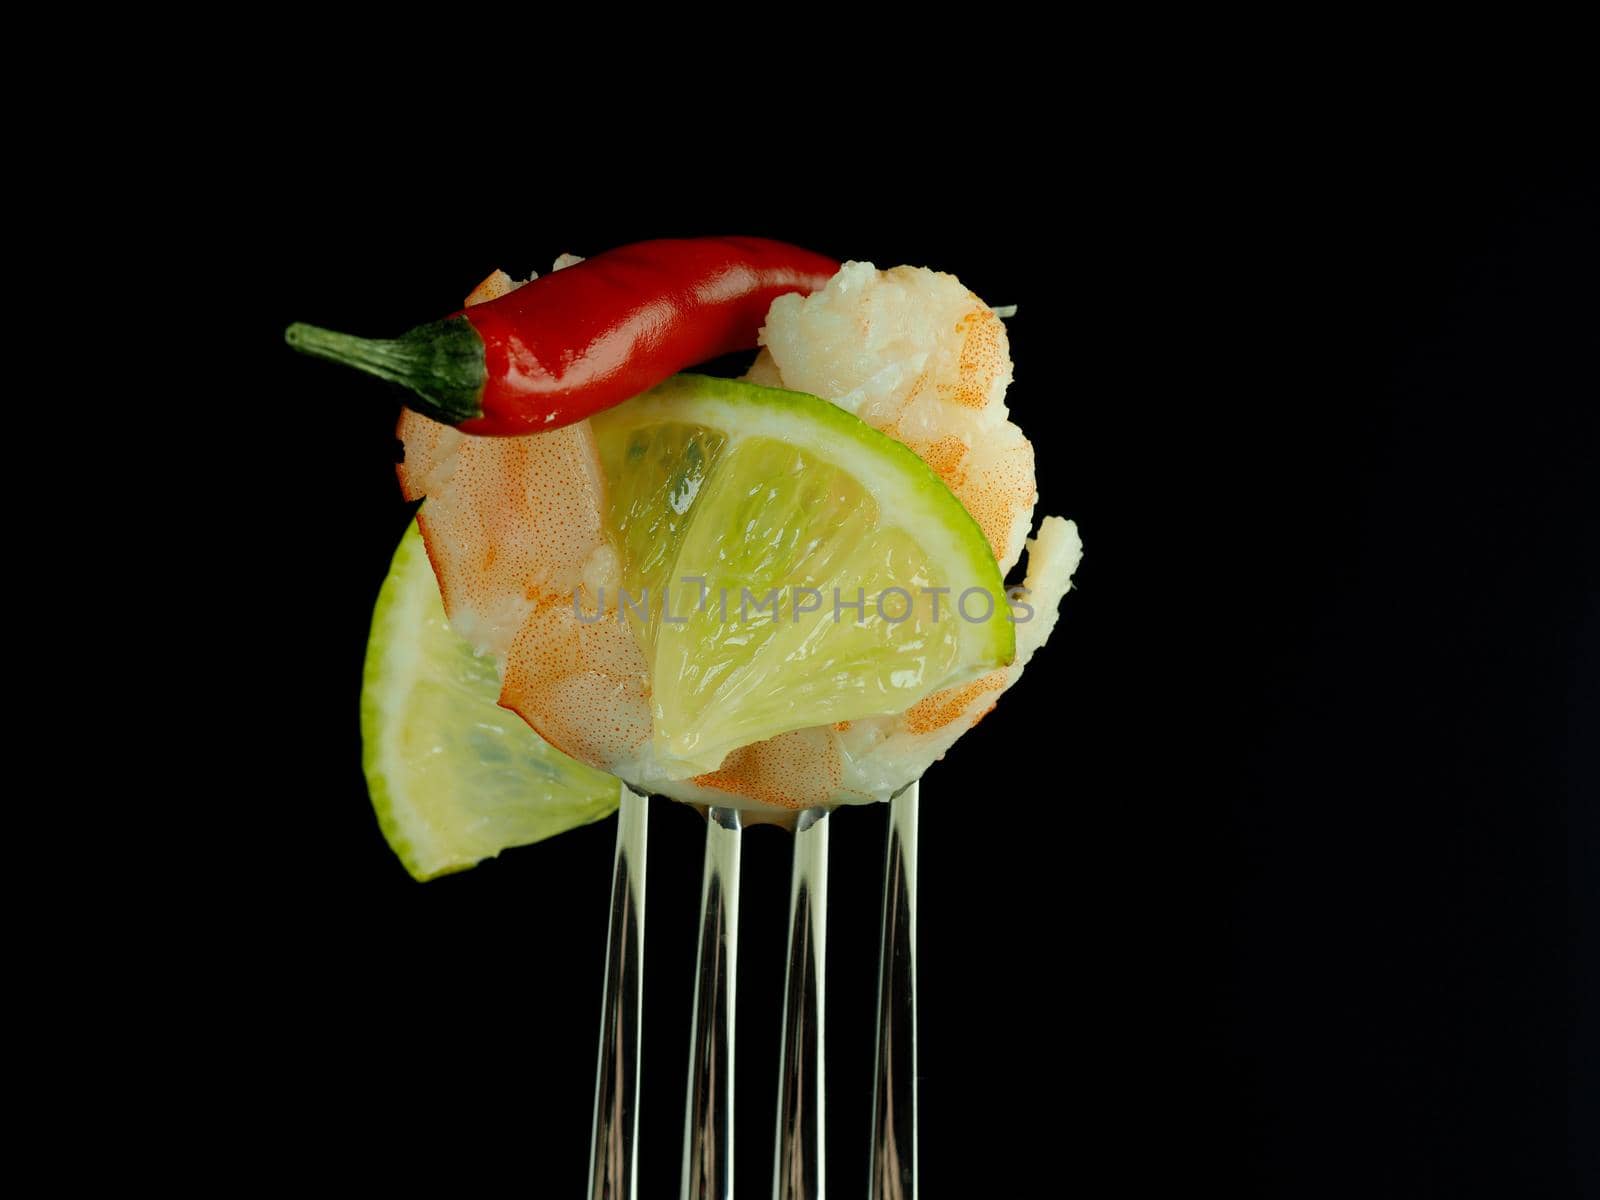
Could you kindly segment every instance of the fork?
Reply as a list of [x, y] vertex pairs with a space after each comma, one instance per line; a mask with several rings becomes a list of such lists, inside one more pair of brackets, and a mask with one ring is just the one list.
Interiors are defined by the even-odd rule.
[[[737, 809], [708, 809], [698, 956], [690, 1045], [680, 1197], [684, 1200], [731, 1200], [734, 1193], [734, 1067], [740, 856], [743, 825]], [[782, 1045], [773, 1174], [773, 1200], [824, 1200], [826, 1175], [824, 1085], [829, 812], [819, 807], [799, 813], [795, 827]], [[916, 1001], [916, 868], [919, 785], [913, 782], [890, 801], [880, 948], [869, 1195], [874, 1200], [914, 1200], [917, 1196]], [[589, 1200], [638, 1200], [637, 1146], [647, 814], [646, 799], [623, 785], [615, 855], [588, 1189]]]

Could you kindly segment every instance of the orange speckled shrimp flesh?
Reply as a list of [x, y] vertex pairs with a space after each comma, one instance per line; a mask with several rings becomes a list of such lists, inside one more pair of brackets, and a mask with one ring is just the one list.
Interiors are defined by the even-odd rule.
[[[628, 773], [650, 733], [646, 664], [632, 637], [619, 622], [579, 623], [572, 599], [575, 589], [592, 597], [614, 571], [614, 558], [601, 533], [603, 489], [592, 429], [587, 421], [523, 438], [474, 437], [404, 409], [397, 431], [406, 451], [397, 471], [403, 494], [410, 500], [428, 497], [417, 518], [452, 626], [501, 665], [501, 704], [522, 716], [547, 741], [569, 755], [618, 774]], [[468, 295], [469, 307], [521, 286], [497, 270]], [[556, 268], [577, 260], [565, 255]]]

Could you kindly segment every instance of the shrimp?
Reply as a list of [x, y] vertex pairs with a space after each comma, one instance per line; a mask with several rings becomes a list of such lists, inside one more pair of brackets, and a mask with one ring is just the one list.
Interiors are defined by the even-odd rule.
[[[810, 297], [784, 296], [773, 304], [748, 380], [820, 394], [909, 446], [940, 476], [977, 520], [1005, 573], [1015, 566], [1026, 544], [1028, 560], [1014, 663], [930, 696], [901, 714], [794, 731], [734, 751], [713, 771], [687, 779], [672, 779], [653, 756], [649, 667], [623, 621], [581, 621], [574, 595], [589, 603], [616, 590], [619, 562], [602, 528], [604, 487], [593, 433], [587, 421], [524, 438], [473, 438], [407, 410], [398, 429], [407, 456], [398, 473], [407, 499], [427, 498], [418, 518], [452, 625], [501, 666], [501, 705], [517, 713], [555, 747], [644, 789], [694, 803], [746, 808], [750, 820], [779, 820], [800, 807], [881, 801], [925, 771], [1013, 685], [1052, 629], [1082, 550], [1074, 523], [1051, 516], [1028, 541], [1036, 497], [1032, 447], [1010, 419], [1003, 399], [1012, 371], [1004, 326], [981, 301], [952, 277], [906, 266], [879, 273], [870, 263], [848, 263], [827, 286]], [[518, 285], [498, 271], [475, 289], [467, 303], [489, 300]]]
[[[592, 430], [587, 420], [529, 437], [498, 438], [470, 436], [406, 409], [397, 428], [406, 453], [396, 472], [406, 499], [427, 498], [417, 517], [452, 627], [501, 666], [501, 705], [517, 713], [558, 750], [631, 779], [649, 775], [639, 762], [649, 744], [648, 667], [630, 633], [619, 621], [579, 622], [574, 595], [592, 604], [603, 588], [615, 595], [619, 567], [602, 531], [603, 480]], [[497, 270], [468, 295], [467, 305], [486, 302], [521, 285]]]
[[914, 450], [958, 497], [988, 538], [1003, 574], [1016, 565], [1029, 529], [1037, 496], [1032, 446], [1008, 417], [1004, 396], [1013, 376], [1004, 322], [953, 276], [905, 266], [879, 272], [869, 263], [847, 262], [824, 289], [807, 298], [794, 293], [775, 300], [760, 338], [764, 347], [747, 377], [754, 382], [808, 392], [831, 401]]
[[825, 288], [807, 297], [788, 295], [774, 301], [761, 336], [762, 349], [746, 377], [754, 382], [808, 392], [827, 398], [915, 451], [954, 493], [983, 530], [1004, 575], [1016, 566], [1026, 546], [1029, 560], [1018, 606], [1017, 655], [1013, 663], [958, 686], [931, 694], [898, 716], [870, 718], [833, 731], [845, 763], [844, 786], [853, 793], [881, 800], [916, 778], [992, 708], [1055, 629], [1059, 606], [1083, 553], [1075, 522], [1046, 516], [1033, 540], [1027, 539], [1037, 498], [1033, 448], [1010, 418], [1004, 396], [1013, 376], [1007, 334], [1000, 318], [952, 275], [906, 266], [878, 272], [871, 263], [847, 262]]

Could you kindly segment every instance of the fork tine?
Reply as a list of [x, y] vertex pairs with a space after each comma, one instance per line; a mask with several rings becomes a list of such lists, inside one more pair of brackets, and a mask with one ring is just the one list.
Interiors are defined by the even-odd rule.
[[741, 841], [741, 819], [738, 810], [713, 806], [708, 813], [701, 911], [701, 925], [688, 1078], [681, 1191], [682, 1200], [731, 1200], [733, 1189], [734, 1042]]
[[637, 1193], [637, 1145], [642, 989], [643, 935], [648, 811], [646, 798], [622, 786], [613, 874], [609, 928], [587, 1196], [591, 1200], [635, 1200]]
[[917, 1200], [918, 1131], [916, 1074], [917, 1048], [916, 956], [917, 844], [919, 784], [915, 781], [891, 800], [885, 870], [878, 990], [878, 1023], [874, 1094], [874, 1120], [870, 1191], [871, 1200]]
[[825, 808], [803, 810], [796, 827], [791, 890], [791, 906], [774, 1179], [774, 1200], [822, 1200], [825, 1194], [824, 1051], [825, 963], [829, 824]]

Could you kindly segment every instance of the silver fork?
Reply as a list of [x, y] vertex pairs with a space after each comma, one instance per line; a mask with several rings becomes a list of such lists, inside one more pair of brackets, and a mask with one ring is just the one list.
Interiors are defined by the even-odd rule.
[[820, 1200], [825, 1194], [824, 1046], [826, 915], [827, 901], [829, 820], [825, 809], [810, 809], [799, 814], [793, 858], [784, 1016], [773, 1192], [774, 1200]]
[[589, 1200], [636, 1200], [643, 961], [643, 932], [648, 814], [646, 798], [622, 784], [611, 895], [606, 972], [604, 982], [588, 1190]]
[[916, 942], [917, 936], [917, 856], [920, 782], [914, 781], [891, 799], [886, 854], [880, 947], [874, 1091], [874, 1115], [869, 1196], [872, 1200], [914, 1200], [918, 1197], [917, 1012]]
[[[733, 1089], [741, 823], [737, 810], [712, 807], [708, 816], [680, 1195], [683, 1200], [731, 1200], [733, 1195], [734, 1101]], [[824, 1200], [826, 1172], [824, 1099], [826, 943], [829, 828], [826, 809], [799, 813], [793, 859], [788, 960], [774, 1164], [773, 1200]], [[870, 1196], [875, 1200], [915, 1200], [917, 1193], [915, 922], [918, 784], [913, 783], [891, 801], [880, 952]], [[636, 1200], [643, 901], [646, 827], [644, 799], [625, 787], [618, 830], [588, 1193], [590, 1200]]]
[[738, 810], [714, 807], [708, 813], [701, 908], [701, 931], [698, 954], [686, 1107], [681, 1197], [686, 1200], [732, 1197], [733, 1190], [734, 1043], [740, 861], [742, 826]]

